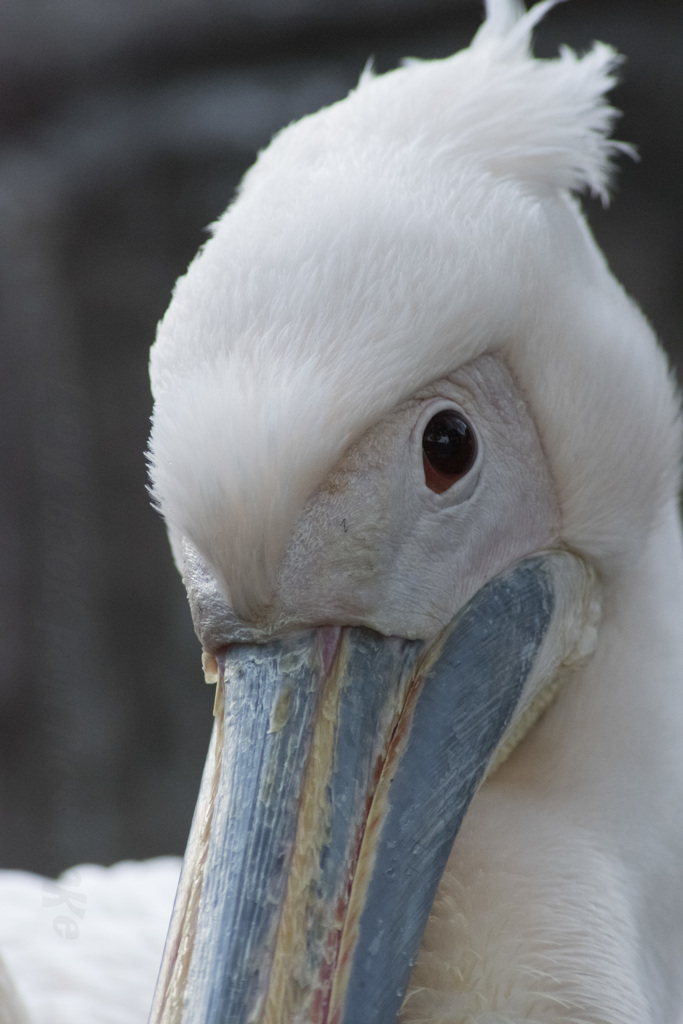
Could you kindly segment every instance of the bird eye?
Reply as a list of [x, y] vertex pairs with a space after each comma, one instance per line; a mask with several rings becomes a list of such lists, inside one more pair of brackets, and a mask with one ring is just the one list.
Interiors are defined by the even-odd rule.
[[435, 414], [425, 428], [422, 441], [425, 481], [429, 489], [438, 494], [443, 493], [469, 472], [475, 461], [477, 453], [477, 440], [473, 429], [469, 423], [460, 413], [453, 409], [444, 409]]

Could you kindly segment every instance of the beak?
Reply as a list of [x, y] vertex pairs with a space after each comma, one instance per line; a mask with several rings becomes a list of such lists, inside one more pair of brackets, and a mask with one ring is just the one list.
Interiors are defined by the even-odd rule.
[[221, 660], [215, 725], [150, 1022], [160, 1024], [387, 1024], [396, 1020], [435, 894], [462, 819], [529, 681], [553, 619], [559, 560], [578, 562], [572, 555], [555, 555], [528, 560], [484, 586], [433, 645], [386, 637], [361, 628], [320, 629], [262, 645], [232, 646]]

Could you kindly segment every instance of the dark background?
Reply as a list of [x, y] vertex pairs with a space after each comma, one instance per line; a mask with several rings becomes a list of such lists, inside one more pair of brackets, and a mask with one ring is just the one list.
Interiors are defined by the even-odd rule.
[[[282, 124], [342, 96], [354, 85], [367, 58], [373, 54], [379, 71], [392, 67], [404, 55], [444, 56], [467, 44], [481, 17], [478, 3], [459, 0], [0, 0], [0, 635], [0, 865], [53, 873], [72, 863], [182, 852], [209, 733], [213, 692], [203, 684], [198, 648], [162, 526], [146, 497], [144, 452], [150, 411], [146, 354], [172, 289], [257, 151]], [[681, 318], [681, 188], [683, 121], [683, 16], [679, 0], [574, 0], [553, 10], [536, 34], [538, 55], [552, 56], [563, 41], [582, 51], [596, 38], [613, 43], [628, 57], [614, 101], [625, 112], [616, 136], [638, 144], [642, 163], [623, 159], [611, 210], [586, 203], [595, 232], [618, 276], [643, 307], [677, 361]]]

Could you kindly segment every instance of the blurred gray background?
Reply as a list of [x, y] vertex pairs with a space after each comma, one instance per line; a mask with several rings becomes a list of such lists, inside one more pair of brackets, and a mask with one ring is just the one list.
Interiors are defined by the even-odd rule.
[[[55, 873], [71, 863], [182, 853], [210, 730], [213, 693], [202, 681], [199, 652], [161, 523], [146, 496], [144, 452], [150, 411], [146, 355], [170, 292], [258, 150], [280, 126], [346, 94], [370, 55], [384, 71], [406, 56], [442, 57], [467, 44], [481, 17], [477, 0], [0, 0], [0, 569], [0, 865]], [[596, 38], [615, 44], [628, 58], [613, 100], [624, 113], [616, 135], [637, 145], [643, 162], [623, 160], [611, 210], [588, 201], [588, 216], [615, 271], [649, 316], [676, 363], [680, 360], [683, 95], [683, 12], [679, 0], [572, 0], [553, 11], [537, 32], [537, 54], [551, 57], [563, 41], [582, 51]]]

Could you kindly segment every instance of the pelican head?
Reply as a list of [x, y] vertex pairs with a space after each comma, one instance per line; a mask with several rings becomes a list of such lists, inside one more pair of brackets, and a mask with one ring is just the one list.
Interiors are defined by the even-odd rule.
[[453, 841], [505, 760], [567, 679], [592, 657], [613, 592], [676, 494], [679, 441], [676, 397], [649, 325], [611, 275], [585, 224], [575, 194], [589, 191], [605, 198], [615, 144], [608, 137], [615, 114], [605, 100], [617, 58], [607, 45], [541, 62], [530, 55], [530, 32], [551, 3], [522, 12], [512, 0], [491, 0], [487, 19], [469, 47], [446, 60], [410, 63], [381, 77], [367, 71], [349, 97], [284, 129], [260, 155], [210, 239], [177, 285], [150, 357], [155, 404], [150, 450], [153, 487], [187, 591], [208, 677], [217, 680], [216, 722], [152, 1018], [158, 1024], [387, 1024], [397, 1018]]

